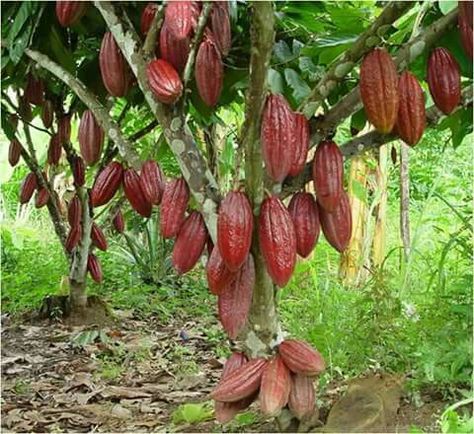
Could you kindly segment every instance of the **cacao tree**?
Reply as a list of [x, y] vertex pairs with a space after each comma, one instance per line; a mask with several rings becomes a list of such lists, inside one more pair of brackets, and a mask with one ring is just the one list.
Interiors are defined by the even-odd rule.
[[[21, 188], [20, 201], [28, 201], [35, 189], [49, 192], [48, 210], [66, 250], [71, 250], [71, 298], [76, 306], [86, 304], [85, 275], [87, 269], [97, 281], [101, 270], [90, 246], [104, 247], [104, 240], [92, 220], [98, 207], [107, 205], [120, 187], [133, 210], [146, 220], [159, 207], [161, 236], [174, 240], [173, 265], [178, 275], [193, 269], [208, 245], [210, 252], [206, 270], [210, 291], [215, 294], [219, 318], [230, 339], [233, 353], [225, 365], [221, 380], [211, 394], [216, 403], [216, 419], [225, 423], [259, 397], [261, 411], [268, 416], [279, 416], [280, 429], [294, 428], [292, 414], [308, 429], [314, 409], [314, 379], [326, 367], [320, 352], [303, 342], [288, 338], [282, 329], [277, 310], [278, 295], [291, 278], [297, 258], [310, 255], [321, 233], [337, 251], [343, 253], [349, 245], [353, 224], [344, 173], [344, 160], [400, 138], [413, 148], [421, 138], [425, 128], [451, 128], [455, 144], [471, 129], [472, 97], [472, 3], [463, 2], [448, 11], [441, 5], [394, 1], [370, 9], [351, 2], [202, 2], [128, 3], [100, 1], [94, 2], [2, 3], [3, 20], [2, 67], [2, 117], [5, 134], [11, 139], [11, 163], [17, 162], [19, 152], [32, 171]], [[74, 177], [77, 197], [72, 214], [67, 235], [57, 201], [30, 142], [18, 145], [16, 119], [24, 124], [26, 138], [33, 117], [40, 115], [51, 136], [48, 165], [56, 166], [63, 148]], [[136, 136], [126, 136], [116, 106], [137, 107], [150, 116], [180, 168], [181, 176], [165, 180], [157, 161], [141, 157]], [[224, 124], [224, 114], [237, 105], [244, 113], [232, 132], [235, 158], [229, 182], [223, 183], [217, 165], [224, 152], [210, 136], [215, 124]], [[78, 144], [70, 139], [70, 117], [80, 115]], [[123, 222], [114, 205], [111, 216], [117, 232], [123, 231]], [[351, 139], [342, 133], [349, 124], [356, 133]]]

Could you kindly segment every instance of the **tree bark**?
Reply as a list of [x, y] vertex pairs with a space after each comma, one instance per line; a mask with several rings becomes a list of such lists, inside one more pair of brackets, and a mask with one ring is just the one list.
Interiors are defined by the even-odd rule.
[[400, 141], [400, 233], [403, 245], [403, 251], [404, 253], [403, 258], [405, 262], [407, 261], [410, 253], [410, 236], [409, 213], [409, 203], [410, 199], [409, 182], [409, 146]]

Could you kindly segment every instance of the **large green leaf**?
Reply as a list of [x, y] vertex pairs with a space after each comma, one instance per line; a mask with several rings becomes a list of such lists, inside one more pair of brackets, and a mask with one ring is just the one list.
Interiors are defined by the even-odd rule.
[[11, 50], [11, 48], [24, 25], [30, 17], [34, 16], [40, 4], [37, 2], [24, 1], [26, 2], [22, 2], [17, 14], [16, 15], [8, 35], [9, 46]]
[[269, 67], [267, 79], [269, 88], [272, 93], [278, 93], [283, 94], [284, 92], [284, 86], [283, 79], [280, 73], [274, 69], [270, 68]]
[[308, 85], [300, 76], [294, 69], [289, 68], [285, 68], [284, 72], [286, 81], [293, 91], [293, 96], [298, 103], [300, 102], [310, 94], [311, 89]]

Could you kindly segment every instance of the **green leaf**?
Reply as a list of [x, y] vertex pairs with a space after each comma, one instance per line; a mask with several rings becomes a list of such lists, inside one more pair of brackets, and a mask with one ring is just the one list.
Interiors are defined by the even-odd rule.
[[463, 140], [468, 134], [472, 132], [473, 128], [472, 123], [472, 108], [467, 109], [462, 109], [447, 117], [441, 122], [437, 128], [439, 130], [450, 129], [452, 135], [452, 139], [453, 147], [456, 148], [461, 144]]
[[366, 190], [364, 186], [358, 181], [354, 179], [353, 178], [351, 185], [351, 191], [357, 199], [358, 199], [363, 202], [366, 202]]
[[295, 56], [290, 48], [286, 42], [282, 40], [280, 40], [274, 44], [273, 50], [275, 55], [279, 62], [283, 62], [285, 63], [292, 60]]
[[441, 0], [443, 1], [438, 1], [438, 5], [440, 10], [443, 14], [444, 15], [446, 15], [456, 7], [457, 7], [457, 5], [458, 1], [448, 0]]
[[28, 45], [32, 30], [33, 24], [29, 22], [25, 29], [17, 39], [11, 41], [9, 48], [9, 52], [10, 58], [15, 66], [19, 62], [22, 56], [25, 49]]
[[9, 33], [8, 38], [10, 49], [13, 45], [17, 36], [30, 16], [34, 16], [40, 3], [36, 2], [31, 2], [27, 1], [22, 3], [19, 10], [15, 17], [14, 21], [12, 25]]
[[284, 92], [284, 86], [283, 79], [280, 73], [277, 71], [273, 69], [269, 68], [268, 73], [267, 79], [269, 88], [272, 93], [278, 93], [283, 94]]
[[5, 134], [10, 141], [15, 137], [15, 131], [8, 117], [8, 112], [2, 108], [1, 113], [2, 128]]
[[285, 77], [287, 83], [293, 90], [293, 96], [298, 103], [300, 102], [310, 94], [311, 90], [307, 83], [304, 81], [296, 71], [290, 68], [286, 68], [284, 71]]
[[203, 404], [195, 404], [191, 403], [189, 404], [184, 404], [178, 407], [178, 408], [173, 414], [172, 419], [175, 424], [182, 422], [191, 423], [191, 424], [200, 422], [208, 420], [212, 417], [212, 412], [205, 403]]
[[351, 117], [351, 122], [350, 127], [355, 129], [359, 132], [360, 131], [364, 128], [367, 121], [364, 109], [362, 109], [358, 111]]
[[74, 73], [76, 68], [75, 63], [73, 57], [71, 53], [64, 44], [56, 26], [53, 26], [49, 34], [49, 48], [54, 56], [54, 60], [58, 62], [62, 66], [70, 73]]

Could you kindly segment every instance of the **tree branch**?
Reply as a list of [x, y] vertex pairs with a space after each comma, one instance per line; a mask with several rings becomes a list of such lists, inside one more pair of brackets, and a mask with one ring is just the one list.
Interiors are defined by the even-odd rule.
[[165, 9], [163, 4], [157, 7], [156, 12], [149, 29], [144, 43], [143, 48], [144, 55], [146, 59], [150, 60], [154, 57], [158, 36], [162, 25]]

